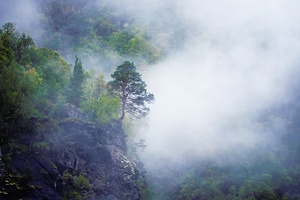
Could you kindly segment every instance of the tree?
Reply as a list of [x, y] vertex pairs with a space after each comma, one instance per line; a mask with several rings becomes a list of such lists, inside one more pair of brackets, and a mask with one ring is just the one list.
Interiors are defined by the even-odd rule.
[[98, 98], [94, 98], [94, 97], [87, 100], [82, 103], [82, 108], [87, 114], [90, 120], [97, 121], [101, 123], [105, 123], [109, 122], [113, 119], [117, 119], [119, 110], [120, 110], [120, 99], [116, 97], [112, 97], [107, 95], [103, 95]]
[[[11, 44], [7, 34], [0, 34], [0, 66], [1, 72], [3, 69], [1, 68], [8, 67], [11, 63], [12, 61], [14, 56], [13, 51], [11, 47]], [[1, 28], [0, 30], [1, 32]]]
[[83, 91], [82, 101], [80, 105], [81, 107], [86, 113], [89, 119], [89, 120], [96, 121], [100, 123], [105, 123], [109, 122], [114, 119], [117, 119], [120, 111], [121, 104], [119, 98], [114, 96], [109, 95], [107, 89], [107, 85], [105, 81], [104, 74], [101, 73], [95, 76], [95, 70], [85, 71], [85, 81]]
[[97, 99], [105, 93], [106, 93], [107, 89], [105, 80], [103, 72], [95, 76], [96, 73], [95, 70], [87, 70], [89, 71], [85, 71], [85, 82], [83, 88], [83, 99], [86, 100], [91, 98], [95, 98]]
[[82, 67], [82, 63], [80, 59], [76, 56], [75, 63], [72, 76], [70, 80], [70, 88], [69, 101], [73, 103], [75, 106], [79, 107], [80, 99], [80, 98], [82, 94], [82, 89], [84, 78], [84, 72]]
[[[1, 143], [7, 137], [9, 132], [16, 134], [17, 133], [16, 129], [12, 130], [16, 127], [18, 121], [31, 118], [36, 114], [36, 102], [42, 80], [34, 67], [32, 67], [26, 60], [26, 65], [21, 63], [17, 58], [18, 46], [20, 51], [22, 48], [22, 55], [28, 56], [33, 43], [30, 43], [31, 39], [24, 34], [20, 35], [13, 23], [6, 23], [0, 30], [0, 134]], [[20, 43], [24, 43], [23, 39], [28, 39], [28, 45], [26, 47]], [[23, 60], [25, 64], [25, 59], [23, 59]]]
[[154, 95], [147, 92], [145, 82], [141, 78], [141, 74], [136, 71], [136, 68], [133, 63], [129, 62], [130, 61], [125, 61], [124, 63], [118, 66], [116, 70], [111, 76], [114, 80], [110, 81], [108, 84], [110, 90], [114, 92], [120, 97], [122, 105], [120, 120], [123, 120], [125, 116], [125, 113], [129, 113], [136, 118], [140, 118], [146, 116], [150, 110], [145, 103], [152, 103], [154, 100]]

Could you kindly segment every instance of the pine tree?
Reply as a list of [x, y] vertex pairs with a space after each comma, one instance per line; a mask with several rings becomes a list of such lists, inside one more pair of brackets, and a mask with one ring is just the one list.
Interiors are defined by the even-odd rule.
[[147, 92], [145, 82], [141, 78], [141, 74], [136, 71], [136, 68], [133, 63], [128, 62], [130, 61], [125, 61], [124, 63], [118, 66], [116, 70], [111, 76], [114, 80], [108, 83], [109, 88], [119, 96], [121, 100], [122, 104], [122, 108], [121, 113], [120, 120], [123, 120], [125, 116], [125, 113], [129, 113], [136, 118], [140, 118], [146, 116], [150, 110], [145, 103], [150, 103], [154, 101], [154, 95]]

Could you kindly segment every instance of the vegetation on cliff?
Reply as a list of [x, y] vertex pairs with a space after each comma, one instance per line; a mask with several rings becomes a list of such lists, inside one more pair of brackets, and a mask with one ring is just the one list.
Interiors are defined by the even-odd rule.
[[119, 117], [121, 105], [121, 99], [109, 91], [103, 75], [100, 74], [96, 76], [90, 71], [85, 71], [81, 60], [76, 56], [72, 73], [70, 64], [62, 58], [58, 52], [45, 48], [36, 47], [32, 38], [18, 31], [13, 23], [6, 23], [0, 30], [0, 82], [0, 99], [1, 103], [0, 118], [1, 182], [0, 199], [30, 198], [37, 199], [41, 198], [52, 199], [87, 199], [102, 198], [139, 199], [140, 195], [138, 191], [137, 182], [139, 175], [137, 166], [126, 157], [127, 147], [121, 121], [115, 120]]

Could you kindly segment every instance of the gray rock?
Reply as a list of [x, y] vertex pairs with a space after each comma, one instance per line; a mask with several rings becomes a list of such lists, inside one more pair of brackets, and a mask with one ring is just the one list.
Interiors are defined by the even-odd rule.
[[[53, 200], [65, 198], [72, 199], [74, 195], [87, 199], [120, 200], [136, 200], [140, 199], [139, 193], [136, 183], [139, 173], [135, 164], [126, 158], [126, 152], [127, 148], [121, 122], [116, 120], [110, 124], [99, 126], [92, 123], [76, 119], [68, 118], [61, 122], [52, 129], [42, 131], [42, 134], [32, 134], [27, 141], [22, 140], [22, 144], [16, 140], [12, 144], [8, 144], [6, 148], [2, 148], [3, 160], [6, 176], [0, 182], [1, 191], [0, 198], [9, 199], [18, 199], [22, 198], [37, 199], [49, 199]], [[8, 181], [10, 184], [17, 183], [18, 185], [7, 186]]]

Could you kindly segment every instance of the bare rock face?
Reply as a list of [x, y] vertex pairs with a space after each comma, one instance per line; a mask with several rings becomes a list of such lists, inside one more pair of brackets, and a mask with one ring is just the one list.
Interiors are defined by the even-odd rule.
[[0, 189], [0, 199], [18, 199], [22, 198], [37, 199], [82, 199], [117, 200], [126, 200], [124, 199], [136, 200], [140, 199], [138, 190], [136, 186], [138, 175], [138, 171], [134, 163], [125, 156], [126, 148], [125, 138], [121, 123], [117, 121], [101, 126], [97, 126], [93, 123], [86, 122], [69, 118], [59, 123], [55, 127], [34, 136], [31, 135], [23, 138], [18, 141], [13, 141], [2, 148], [4, 172], [1, 174]]

